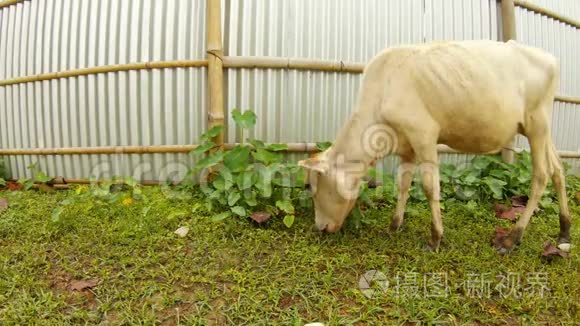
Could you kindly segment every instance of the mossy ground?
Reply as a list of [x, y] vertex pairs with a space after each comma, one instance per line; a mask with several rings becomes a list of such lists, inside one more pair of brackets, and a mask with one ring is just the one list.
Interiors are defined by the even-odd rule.
[[[143, 192], [149, 200], [110, 205], [96, 201], [73, 204], [64, 209], [58, 222], [52, 222], [51, 212], [59, 201], [76, 194], [71, 190], [47, 194], [34, 191], [1, 193], [11, 206], [0, 215], [0, 324], [264, 324], [301, 324], [318, 321], [328, 324], [384, 324], [421, 321], [429, 324], [439, 322], [487, 324], [526, 323], [571, 324], [579, 320], [580, 300], [580, 257], [573, 249], [571, 257], [548, 262], [540, 258], [545, 240], [554, 242], [558, 231], [558, 218], [556, 212], [544, 211], [534, 216], [521, 245], [509, 256], [499, 256], [490, 244], [496, 226], [508, 226], [512, 222], [496, 219], [490, 202], [468, 207], [458, 204], [446, 205], [444, 216], [445, 235], [440, 253], [423, 251], [430, 226], [430, 214], [426, 204], [409, 204], [403, 229], [392, 236], [387, 231], [394, 206], [385, 203], [366, 213], [366, 222], [360, 229], [348, 228], [337, 234], [323, 235], [310, 231], [312, 215], [298, 215], [294, 227], [286, 228], [279, 219], [264, 226], [256, 226], [246, 220], [232, 219], [213, 224], [196, 197], [177, 199], [169, 198], [160, 188], [150, 187]], [[369, 270], [380, 270], [390, 282], [384, 291], [373, 282], [374, 293], [369, 299], [359, 288], [359, 279]], [[72, 292], [68, 287], [71, 280], [97, 279], [101, 283], [90, 290]], [[503, 297], [500, 276], [520, 277], [512, 283], [517, 292]], [[571, 200], [573, 223], [573, 242], [580, 238], [578, 222], [580, 207]], [[185, 238], [180, 238], [172, 232], [182, 225], [191, 229]]]

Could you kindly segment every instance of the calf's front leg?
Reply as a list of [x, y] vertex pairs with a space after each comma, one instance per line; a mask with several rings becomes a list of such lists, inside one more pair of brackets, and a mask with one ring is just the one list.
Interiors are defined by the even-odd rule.
[[443, 227], [440, 206], [440, 190], [439, 171], [435, 152], [435, 160], [424, 161], [420, 163], [420, 167], [422, 178], [422, 183], [425, 194], [429, 202], [432, 216], [431, 233], [431, 237], [428, 243], [430, 251], [438, 251], [443, 234]]
[[396, 209], [394, 214], [392, 220], [390, 227], [390, 232], [394, 232], [398, 230], [402, 224], [404, 219], [404, 213], [409, 196], [409, 191], [411, 186], [414, 173], [415, 169], [414, 158], [411, 156], [401, 156], [401, 163], [398, 169], [397, 177], [398, 185], [398, 195]]

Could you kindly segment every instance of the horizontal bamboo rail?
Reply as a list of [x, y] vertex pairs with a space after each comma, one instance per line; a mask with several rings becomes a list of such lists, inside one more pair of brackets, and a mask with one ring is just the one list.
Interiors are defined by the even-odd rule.
[[113, 146], [91, 147], [50, 148], [39, 148], [17, 149], [0, 149], [0, 155], [83, 155], [106, 154], [142, 154], [165, 153], [186, 153], [196, 148], [196, 145], [161, 145], [159, 146]]
[[[51, 186], [56, 189], [68, 189], [68, 185], [73, 184], [97, 184], [106, 182], [108, 180], [97, 180], [77, 178], [67, 178], [57, 177], [50, 181]], [[164, 182], [156, 180], [142, 180], [138, 183], [145, 186], [152, 186], [164, 184]], [[5, 181], [12, 182], [16, 182], [19, 180], [13, 179], [9, 179]], [[35, 182], [34, 187], [38, 189], [40, 183]], [[170, 184], [175, 184], [174, 182]]]
[[[223, 67], [233, 69], [239, 68], [272, 69], [291, 69], [346, 73], [362, 73], [365, 67], [365, 63], [349, 63], [341, 61], [331, 61], [291, 58], [267, 57], [242, 57], [244, 56], [230, 57], [223, 57]], [[75, 77], [86, 75], [105, 73], [124, 71], [150, 69], [180, 68], [195, 67], [205, 67], [209, 64], [207, 60], [183, 60], [179, 61], [164, 61], [122, 64], [87, 68], [20, 77], [7, 80], [0, 80], [0, 87], [4, 86], [48, 80]], [[576, 104], [580, 104], [580, 97], [576, 97], [564, 95], [556, 95], [556, 101]]]
[[0, 80], [0, 86], [5, 86], [26, 83], [74, 77], [97, 74], [135, 70], [154, 69], [177, 68], [204, 67], [208, 65], [207, 60], [177, 60], [175, 61], [162, 61], [150, 62], [132, 63], [112, 65], [101, 66], [77, 69], [58, 72], [47, 73], [35, 75], [19, 77], [12, 79], [4, 80]]
[[556, 95], [555, 98], [556, 101], [560, 102], [576, 104], [580, 104], [580, 97], [576, 97], [561, 95]]
[[[52, 155], [97, 155], [120, 154], [156, 154], [179, 153], [188, 153], [199, 146], [198, 145], [169, 145], [147, 146], [114, 146], [92, 147], [49, 148], [10, 149], [0, 149], [0, 155], [9, 155], [13, 156], [30, 155], [39, 155], [43, 156]], [[304, 143], [286, 143], [288, 149], [284, 152], [303, 153], [314, 153], [319, 151], [315, 143], [302, 142]], [[438, 152], [444, 154], [473, 154], [457, 151], [441, 143], [438, 147]], [[558, 155], [565, 158], [580, 158], [580, 152], [570, 151], [557, 151]], [[239, 143], [227, 143], [223, 145], [223, 149], [231, 149]], [[516, 152], [523, 151], [519, 147], [511, 149]], [[496, 154], [500, 152], [492, 152], [486, 154]]]
[[557, 13], [551, 10], [523, 0], [514, 0], [515, 5], [526, 9], [545, 16], [549, 17], [564, 23], [568, 24], [577, 28], [580, 28], [580, 21], [575, 20]]
[[[96, 155], [119, 154], [153, 154], [176, 153], [188, 153], [196, 148], [199, 145], [158, 145], [156, 146], [112, 146], [90, 147], [51, 148], [8, 149], [0, 149], [0, 155], [61, 155]], [[316, 151], [316, 144], [312, 143], [289, 143], [287, 152], [311, 152]], [[224, 149], [230, 149], [237, 144], [224, 144]]]
[[340, 61], [334, 61], [316, 60], [300, 58], [265, 57], [252, 57], [230, 56], [228, 57], [224, 57], [224, 68], [251, 68], [274, 69], [314, 70], [316, 71], [335, 72], [358, 73], [362, 73], [366, 64], [362, 63], [351, 63]]
[[0, 1], [0, 9], [6, 7], [16, 4], [20, 2], [22, 2], [25, 0], [6, 0], [4, 1]]

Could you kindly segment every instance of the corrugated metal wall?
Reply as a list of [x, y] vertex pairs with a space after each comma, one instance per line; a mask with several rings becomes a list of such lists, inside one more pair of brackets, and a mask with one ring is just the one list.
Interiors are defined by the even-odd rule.
[[529, 2], [551, 10], [558, 13], [571, 18], [576, 18], [580, 17], [580, 1], [576, 0], [526, 0]]
[[[580, 96], [580, 65], [578, 61], [580, 48], [580, 32], [577, 28], [516, 6], [516, 22], [517, 36], [520, 41], [546, 50], [555, 55], [559, 58], [561, 71], [560, 85], [558, 93], [574, 96]], [[555, 102], [552, 120], [552, 133], [554, 142], [559, 150], [580, 151], [580, 105], [568, 103]], [[575, 1], [576, 5], [569, 1], [533, 1], [539, 4], [560, 12], [569, 17], [580, 17], [580, 1]], [[515, 146], [529, 149], [529, 144], [526, 138], [519, 135]], [[566, 160], [576, 171], [580, 171], [580, 160]]]
[[[0, 147], [7, 148], [192, 144], [206, 127], [206, 69], [180, 68], [158, 70], [121, 72], [0, 87]], [[500, 39], [501, 17], [497, 0], [292, 0], [222, 0], [224, 53], [233, 56], [275, 56], [364, 62], [385, 47], [398, 44], [450, 39]], [[92, 66], [145, 61], [196, 59], [205, 57], [205, 0], [133, 0], [129, 1], [101, 0], [30, 0], [0, 10], [0, 79]], [[229, 117], [226, 141], [233, 142], [252, 136], [274, 142], [310, 142], [332, 140], [351, 112], [361, 75], [284, 70], [227, 69], [225, 75], [227, 112], [234, 108], [256, 110], [259, 121], [251, 135], [241, 135]], [[10, 168], [16, 177], [26, 174], [25, 166], [37, 160], [50, 175], [63, 175], [67, 177], [88, 177], [96, 167], [110, 165], [108, 175], [133, 175], [140, 179], [160, 179], [164, 168], [183, 170], [191, 162], [187, 155], [177, 154], [50, 156], [46, 157], [16, 156], [8, 158]], [[580, 96], [580, 66], [572, 60], [579, 47], [578, 30], [517, 8], [518, 37], [525, 42], [546, 48], [563, 59], [562, 93]], [[555, 139], [559, 149], [580, 150], [580, 109], [559, 102], [555, 109], [554, 121]], [[570, 17], [580, 17], [573, 4], [560, 0], [558, 10], [565, 10]], [[457, 164], [465, 163], [471, 157], [463, 155], [444, 155], [443, 160]], [[387, 157], [383, 163], [386, 170], [392, 172], [396, 160]]]
[[[158, 70], [112, 73], [0, 87], [0, 143], [3, 148], [14, 148], [185, 144], [197, 142], [197, 136], [206, 127], [206, 69], [180, 68]], [[205, 1], [175, 0], [161, 1], [151, 0], [129, 1], [103, 0], [34, 0], [20, 3], [0, 10], [0, 79], [79, 68], [123, 63], [205, 58]], [[26, 166], [35, 160], [51, 175], [85, 178], [96, 168], [110, 175], [134, 175], [141, 179], [158, 179], [162, 169], [167, 163], [184, 161], [188, 156], [171, 154], [145, 155], [38, 156], [17, 156], [8, 158], [9, 166], [14, 176], [19, 177], [26, 173]]]
[[[464, 1], [412, 0], [408, 1], [388, 0], [365, 1], [363, 6], [359, 0], [337, 0], [301, 0], [293, 1], [271, 0], [234, 0], [224, 3], [224, 49], [226, 55], [299, 57], [317, 59], [365, 62], [386, 47], [401, 44], [447, 39], [489, 39], [498, 40], [498, 7], [495, 0], [486, 1], [476, 0]], [[237, 69], [227, 71], [226, 76], [227, 93], [226, 108], [254, 109], [261, 122], [252, 135], [269, 141], [282, 142], [294, 142], [331, 141], [352, 111], [361, 75], [349, 74], [297, 71]], [[461, 155], [443, 155], [443, 161], [458, 164], [468, 161], [471, 156]], [[228, 142], [239, 141], [247, 136], [236, 131], [230, 118]], [[393, 173], [397, 160], [391, 156], [382, 161], [386, 172]]]

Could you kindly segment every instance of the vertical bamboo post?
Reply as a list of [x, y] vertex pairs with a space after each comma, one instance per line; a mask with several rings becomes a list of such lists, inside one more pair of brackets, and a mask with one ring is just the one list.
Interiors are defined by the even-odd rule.
[[[501, 0], [502, 36], [503, 41], [506, 42], [510, 40], [516, 40], [515, 7], [514, 0]], [[508, 145], [511, 149], [503, 149], [501, 153], [503, 161], [507, 163], [513, 163], [514, 159], [514, 153], [512, 149], [515, 144], [515, 140], [512, 140]]]
[[[221, 0], [207, 0], [206, 24], [207, 28], [207, 48], [208, 70], [208, 94], [209, 98], [208, 119], [208, 129], [218, 125], [223, 125], [225, 116], [224, 112], [223, 67], [223, 51], [221, 29]], [[214, 140], [219, 146], [223, 145], [224, 137], [222, 131]]]

